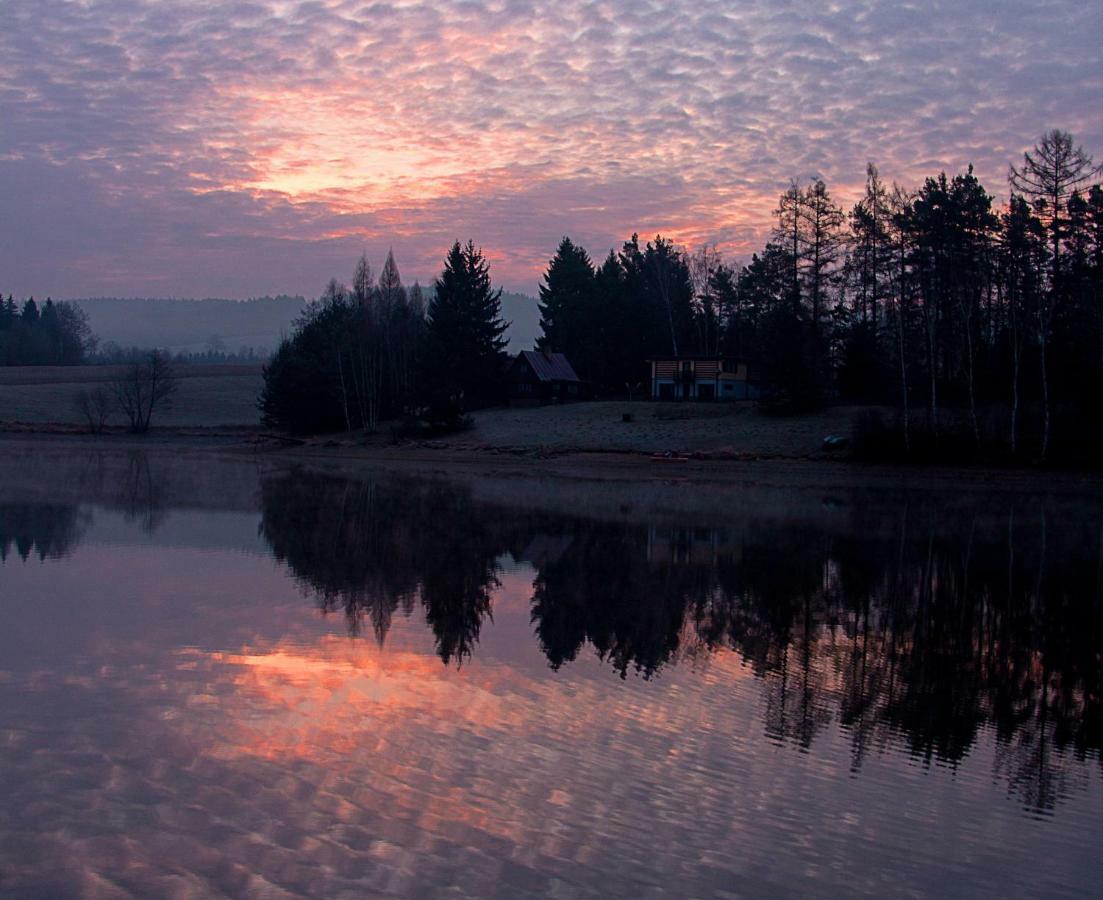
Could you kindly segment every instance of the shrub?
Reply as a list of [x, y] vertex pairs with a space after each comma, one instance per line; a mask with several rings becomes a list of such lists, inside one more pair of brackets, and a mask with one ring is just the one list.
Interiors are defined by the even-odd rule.
[[103, 385], [78, 390], [73, 398], [73, 404], [76, 411], [87, 424], [89, 432], [93, 434], [102, 433], [115, 406], [115, 401], [110, 391]]

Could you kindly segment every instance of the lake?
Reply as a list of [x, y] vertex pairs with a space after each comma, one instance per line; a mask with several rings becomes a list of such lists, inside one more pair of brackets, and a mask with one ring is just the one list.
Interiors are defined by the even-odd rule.
[[1097, 895], [1103, 871], [1103, 499], [1096, 490], [1049, 490], [1044, 478], [1012, 490], [761, 484], [697, 485], [665, 470], [640, 483], [468, 475], [442, 478], [187, 454], [63, 451], [7, 455], [0, 518], [0, 896], [476, 896]]

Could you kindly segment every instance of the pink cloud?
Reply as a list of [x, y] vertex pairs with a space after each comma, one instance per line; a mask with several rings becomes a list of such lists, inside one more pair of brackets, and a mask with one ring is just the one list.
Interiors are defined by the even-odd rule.
[[508, 286], [532, 290], [560, 235], [570, 232], [598, 257], [632, 233], [664, 232], [686, 243], [718, 243], [728, 254], [744, 256], [763, 240], [778, 193], [792, 177], [823, 176], [843, 200], [852, 199], [870, 158], [886, 176], [912, 185], [943, 166], [954, 171], [972, 162], [991, 191], [1001, 192], [1007, 165], [1047, 127], [1070, 128], [1087, 147], [1103, 154], [1103, 113], [1094, 101], [1103, 85], [1103, 24], [1090, 7], [1062, 0], [1046, 6], [969, 2], [914, 10], [897, 4], [855, 0], [820, 8], [794, 2], [749, 6], [706, 0], [690, 8], [665, 2], [540, 2], [364, 4], [342, 0], [264, 0], [248, 4], [114, 0], [88, 5], [49, 0], [11, 0], [0, 40], [0, 186], [7, 206], [0, 228], [0, 287], [18, 293], [228, 295], [317, 291], [330, 275], [345, 275], [362, 249], [378, 259], [393, 245], [408, 278], [431, 279], [452, 239], [472, 237], [493, 253], [495, 278]]

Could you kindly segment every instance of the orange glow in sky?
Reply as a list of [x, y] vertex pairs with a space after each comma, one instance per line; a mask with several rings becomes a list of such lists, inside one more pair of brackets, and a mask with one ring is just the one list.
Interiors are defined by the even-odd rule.
[[[844, 205], [856, 199], [868, 161], [877, 162], [885, 179], [913, 188], [926, 176], [974, 165], [991, 193], [1004, 193], [1007, 168], [1048, 127], [1071, 130], [1090, 151], [1103, 152], [1103, 119], [1093, 99], [1103, 87], [1103, 25], [1092, 5], [1059, 0], [1042, 15], [995, 16], [983, 4], [965, 5], [952, 16], [921, 15], [915, 7], [857, 3], [620, 3], [615, 0], [516, 3], [406, 0], [372, 7], [341, 0], [262, 0], [248, 4], [170, 0], [63, 4], [47, 13], [33, 0], [9, 0], [0, 40], [5, 65], [0, 73], [0, 191], [6, 199], [0, 267], [15, 294], [230, 296], [294, 293], [316, 296], [330, 276], [347, 277], [361, 251], [378, 263], [392, 246], [407, 281], [432, 279], [451, 241], [471, 239], [494, 254], [493, 277], [506, 287], [534, 291], [544, 265], [565, 233], [600, 258], [632, 234], [662, 234], [684, 245], [716, 244], [726, 256], [744, 260], [767, 239], [777, 198], [791, 180], [821, 177]], [[1067, 59], [1078, 65], [1058, 72], [1038, 61]]]

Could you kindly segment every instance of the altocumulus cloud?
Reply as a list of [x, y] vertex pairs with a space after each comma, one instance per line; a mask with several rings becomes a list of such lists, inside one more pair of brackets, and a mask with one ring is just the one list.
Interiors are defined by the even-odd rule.
[[315, 293], [330, 274], [346, 272], [362, 248], [378, 259], [393, 245], [407, 276], [431, 277], [451, 240], [470, 236], [486, 247], [504, 284], [531, 289], [559, 236], [568, 232], [599, 256], [633, 231], [663, 233], [685, 243], [718, 242], [730, 254], [745, 255], [764, 238], [778, 192], [793, 178], [823, 177], [843, 200], [854, 196], [868, 159], [902, 184], [973, 163], [990, 190], [1001, 191], [1007, 165], [1047, 127], [1071, 129], [1088, 148], [1103, 152], [1103, 19], [1091, 3], [963, 0], [917, 4], [848, 0], [833, 2], [539, 2], [524, 0], [367, 3], [354, 0], [195, 2], [188, 0], [6, 0], [0, 42], [0, 183], [0, 287], [18, 293], [244, 295], [283, 291]]

